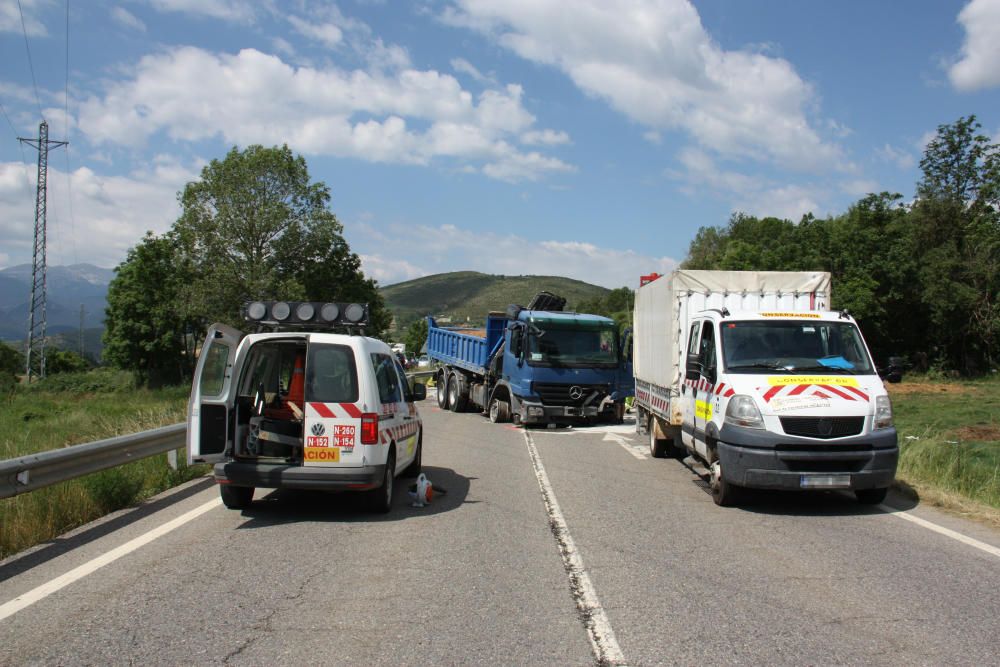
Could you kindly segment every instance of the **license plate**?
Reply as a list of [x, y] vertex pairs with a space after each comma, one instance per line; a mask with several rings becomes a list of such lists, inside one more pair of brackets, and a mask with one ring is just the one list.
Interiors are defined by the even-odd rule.
[[839, 489], [844, 488], [850, 488], [850, 474], [814, 475], [804, 475], [800, 475], [800, 488], [824, 488], [828, 489], [833, 488]]

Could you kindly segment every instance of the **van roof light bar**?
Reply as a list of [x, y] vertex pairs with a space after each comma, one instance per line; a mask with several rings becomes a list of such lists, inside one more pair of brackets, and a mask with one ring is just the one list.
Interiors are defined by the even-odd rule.
[[332, 329], [344, 327], [366, 327], [369, 323], [369, 305], [364, 303], [307, 302], [286, 301], [252, 301], [244, 304], [242, 311], [243, 318], [248, 322], [262, 326], [325, 329]]

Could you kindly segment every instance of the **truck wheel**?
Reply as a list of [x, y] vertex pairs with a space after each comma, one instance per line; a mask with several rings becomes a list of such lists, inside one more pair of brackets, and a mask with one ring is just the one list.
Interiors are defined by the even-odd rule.
[[491, 400], [489, 412], [489, 418], [492, 423], [499, 423], [506, 422], [509, 418], [510, 414], [509, 403], [495, 398]]
[[668, 449], [668, 440], [656, 438], [656, 430], [655, 417], [651, 416], [648, 421], [647, 430], [649, 441], [649, 445], [650, 455], [654, 458], [666, 458]]
[[448, 382], [448, 407], [453, 412], [463, 412], [467, 405], [467, 398], [461, 395], [459, 378], [455, 375], [450, 375]]
[[371, 490], [367, 492], [369, 495], [368, 500], [371, 511], [381, 514], [387, 513], [391, 510], [393, 497], [395, 457], [394, 453], [391, 448], [387, 459], [383, 477], [383, 481], [380, 487]]
[[728, 507], [736, 505], [739, 501], [742, 489], [737, 485], [731, 483], [724, 479], [722, 475], [720, 462], [717, 460], [711, 464], [710, 470], [711, 474], [710, 483], [713, 500], [718, 506]]
[[872, 489], [859, 489], [855, 490], [855, 495], [858, 502], [865, 505], [876, 505], [882, 503], [885, 499], [887, 494], [888, 488], [874, 488]]
[[230, 484], [220, 484], [220, 495], [223, 503], [227, 508], [239, 510], [245, 509], [251, 505], [254, 493], [254, 487], [250, 487], [234, 486]]
[[436, 389], [436, 396], [439, 407], [443, 410], [448, 408], [448, 382], [449, 376], [446, 374], [442, 373], [438, 375], [435, 385]]

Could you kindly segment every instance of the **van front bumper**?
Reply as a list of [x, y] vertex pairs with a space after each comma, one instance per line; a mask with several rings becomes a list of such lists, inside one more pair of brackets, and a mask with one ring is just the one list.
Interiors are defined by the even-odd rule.
[[348, 468], [340, 468], [283, 464], [271, 464], [230, 461], [215, 464], [213, 471], [215, 480], [222, 484], [260, 488], [282, 488], [340, 490], [364, 490], [378, 487], [383, 483], [385, 464]]
[[726, 425], [721, 431], [717, 450], [724, 479], [740, 486], [767, 489], [788, 489], [821, 488], [810, 485], [815, 480], [822, 477], [834, 482], [824, 488], [872, 489], [889, 487], [895, 477], [899, 454], [895, 428], [884, 429], [862, 436], [824, 440], [792, 437]]

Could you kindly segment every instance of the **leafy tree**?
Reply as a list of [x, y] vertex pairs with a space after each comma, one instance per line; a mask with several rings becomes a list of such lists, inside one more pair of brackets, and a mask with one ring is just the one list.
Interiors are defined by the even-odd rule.
[[427, 339], [428, 333], [428, 327], [426, 319], [422, 318], [411, 323], [406, 333], [404, 340], [408, 353], [415, 354], [419, 354]]
[[77, 353], [70, 350], [64, 350], [54, 349], [46, 352], [46, 370], [47, 374], [69, 373], [86, 371], [92, 367], [91, 363], [86, 359]]
[[171, 237], [157, 237], [150, 232], [138, 245], [130, 250], [125, 261], [117, 267], [108, 289], [103, 358], [110, 364], [138, 372], [141, 381], [155, 385], [176, 383], [191, 372], [193, 365], [193, 353], [186, 335], [192, 324], [184, 315], [189, 277], [184, 273], [176, 242]]
[[391, 319], [373, 281], [365, 278], [360, 269], [360, 260], [342, 237], [343, 228], [329, 208], [330, 190], [323, 182], [311, 182], [305, 160], [286, 146], [267, 148], [255, 144], [242, 151], [234, 147], [223, 160], [214, 160], [203, 169], [200, 180], [187, 184], [180, 198], [183, 212], [171, 231], [195, 277], [191, 289], [191, 310], [207, 320], [239, 324], [240, 307], [247, 300], [260, 299], [368, 301], [373, 322], [369, 332], [379, 335], [387, 328]]

